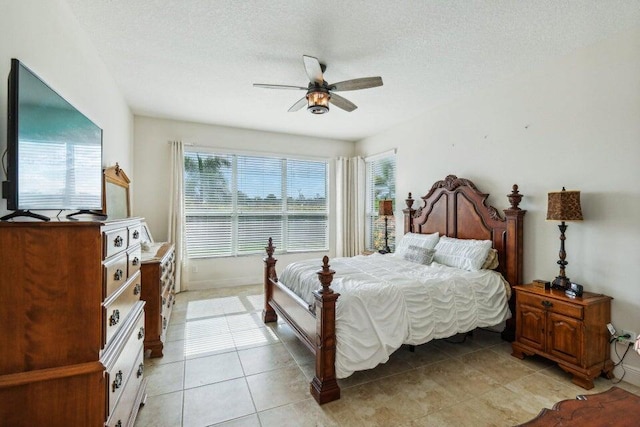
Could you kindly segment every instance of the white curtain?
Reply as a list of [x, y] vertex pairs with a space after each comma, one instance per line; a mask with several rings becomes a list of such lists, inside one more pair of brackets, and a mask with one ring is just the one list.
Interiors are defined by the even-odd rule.
[[175, 277], [176, 283], [176, 292], [187, 289], [183, 284], [183, 279], [186, 283], [188, 269], [187, 264], [188, 257], [185, 242], [185, 224], [184, 191], [184, 146], [182, 141], [170, 141], [171, 157], [171, 168], [170, 172], [171, 182], [169, 213], [169, 226], [168, 233], [169, 241], [174, 243], [176, 259], [175, 263], [176, 267]]
[[336, 160], [336, 177], [337, 229], [336, 256], [341, 257], [354, 256], [363, 253], [365, 245], [365, 163], [363, 158], [359, 157], [347, 158], [341, 157]]

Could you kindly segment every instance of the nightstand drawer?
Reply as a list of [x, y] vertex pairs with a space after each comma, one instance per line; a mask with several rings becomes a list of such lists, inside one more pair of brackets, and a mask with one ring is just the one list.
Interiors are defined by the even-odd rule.
[[533, 295], [525, 293], [518, 293], [518, 304], [526, 304], [535, 307], [542, 308], [555, 313], [578, 319], [583, 319], [584, 315], [584, 310], [582, 306], [573, 304], [544, 296]]

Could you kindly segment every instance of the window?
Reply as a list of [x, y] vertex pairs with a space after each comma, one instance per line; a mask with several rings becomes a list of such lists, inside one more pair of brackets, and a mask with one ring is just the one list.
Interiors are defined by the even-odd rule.
[[[391, 199], [393, 202], [394, 213], [396, 211], [395, 200], [395, 181], [396, 159], [395, 153], [388, 155], [378, 156], [366, 160], [366, 204], [367, 208], [366, 217], [366, 227], [365, 244], [368, 250], [381, 250], [385, 245], [384, 237], [385, 235], [385, 218], [378, 215], [379, 200]], [[388, 244], [392, 250], [395, 246], [395, 217], [388, 217]]]
[[316, 250], [328, 250], [328, 214], [327, 191], [328, 162], [319, 161], [198, 152], [185, 152], [185, 193], [186, 241], [189, 258], [198, 258], [263, 253], [268, 239], [272, 237], [278, 252], [298, 252]]

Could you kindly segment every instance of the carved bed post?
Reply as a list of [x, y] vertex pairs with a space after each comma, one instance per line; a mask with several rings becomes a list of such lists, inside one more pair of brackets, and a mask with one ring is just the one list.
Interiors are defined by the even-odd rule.
[[275, 269], [275, 265], [277, 261], [273, 256], [275, 248], [271, 236], [268, 241], [268, 245], [265, 248], [267, 255], [263, 260], [265, 264], [264, 275], [264, 308], [262, 314], [262, 318], [264, 323], [274, 322], [277, 321], [277, 315], [275, 311], [268, 302], [272, 299], [273, 293], [271, 279], [277, 281], [277, 278]]
[[[507, 196], [512, 207], [504, 210], [507, 223], [507, 249], [506, 253], [515, 255], [506, 260], [507, 264], [506, 269], [507, 280], [511, 286], [522, 284], [523, 258], [523, 220], [527, 210], [523, 210], [518, 207], [523, 196], [518, 191], [518, 185], [514, 184], [512, 188], [512, 192]], [[510, 309], [512, 313], [512, 317], [507, 320], [506, 326], [502, 334], [503, 340], [512, 341], [515, 339], [515, 292], [512, 293], [509, 303]]]
[[310, 393], [320, 405], [340, 398], [340, 389], [337, 383], [335, 371], [336, 342], [335, 329], [335, 313], [336, 301], [340, 294], [334, 292], [330, 287], [335, 271], [329, 269], [329, 258], [324, 255], [322, 270], [317, 273], [323, 288], [314, 292], [317, 325], [316, 330], [316, 358], [315, 375], [310, 385]]
[[409, 232], [413, 232], [413, 224], [412, 220], [416, 210], [412, 208], [414, 201], [412, 197], [412, 193], [410, 191], [408, 194], [408, 198], [405, 200], [407, 207], [406, 209], [403, 209], [404, 217], [404, 234]]

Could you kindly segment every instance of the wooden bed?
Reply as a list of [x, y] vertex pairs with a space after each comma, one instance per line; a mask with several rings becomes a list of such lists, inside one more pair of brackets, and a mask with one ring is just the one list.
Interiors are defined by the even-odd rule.
[[[450, 175], [443, 180], [436, 182], [426, 195], [422, 197], [423, 203], [416, 210], [413, 206], [414, 200], [409, 192], [404, 211], [404, 232], [427, 234], [438, 232], [442, 235], [463, 239], [491, 240], [498, 253], [499, 265], [498, 269], [511, 286], [522, 283], [523, 241], [523, 220], [526, 212], [518, 207], [522, 197], [516, 184], [508, 196], [511, 207], [504, 210], [504, 218], [495, 207], [486, 205], [487, 194], [483, 193], [469, 180]], [[336, 302], [339, 296], [330, 287], [334, 272], [329, 268], [328, 257], [324, 256], [322, 267], [318, 274], [321, 288], [314, 292], [315, 304], [311, 306], [278, 281], [275, 267], [276, 261], [273, 255], [275, 249], [270, 238], [266, 250], [264, 280], [265, 303], [263, 313], [263, 322], [275, 322], [279, 315], [287, 322], [301, 340], [316, 355], [315, 376], [310, 385], [310, 392], [319, 404], [339, 399], [340, 393], [335, 371], [336, 344], [335, 325]], [[502, 334], [503, 339], [510, 341], [514, 339], [515, 325], [512, 316]], [[514, 312], [513, 292], [509, 303], [512, 314]]]

